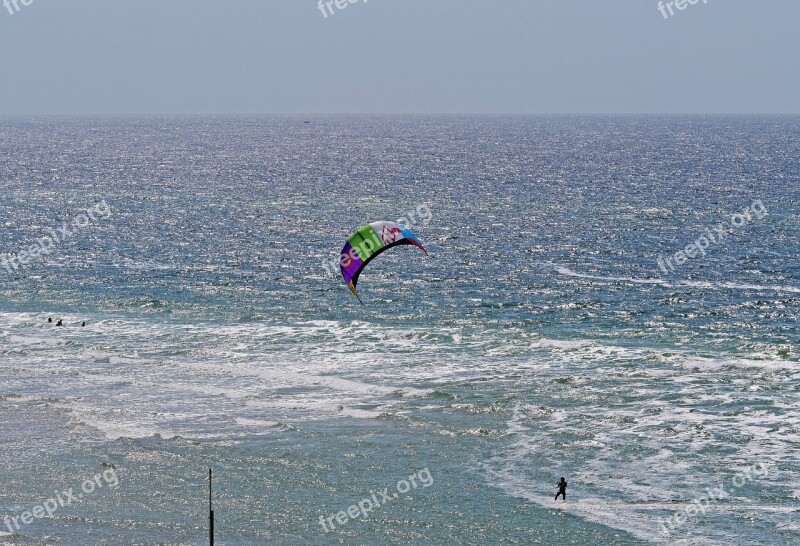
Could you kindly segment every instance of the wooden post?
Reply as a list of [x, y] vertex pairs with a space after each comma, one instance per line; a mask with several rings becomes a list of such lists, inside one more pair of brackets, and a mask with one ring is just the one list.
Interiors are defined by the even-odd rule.
[[209, 469], [209, 532], [210, 546], [214, 546], [214, 513], [212, 503], [212, 471], [213, 470]]

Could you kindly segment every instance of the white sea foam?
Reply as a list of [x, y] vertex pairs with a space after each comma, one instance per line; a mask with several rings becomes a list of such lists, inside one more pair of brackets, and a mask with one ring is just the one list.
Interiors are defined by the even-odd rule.
[[[765, 460], [792, 469], [800, 427], [800, 415], [785, 396], [775, 396], [774, 389], [795, 383], [800, 372], [794, 361], [728, 355], [698, 354], [685, 348], [642, 347], [589, 338], [553, 338], [507, 328], [468, 337], [457, 352], [448, 344], [440, 354], [436, 339], [459, 331], [450, 327], [424, 334], [412, 329], [383, 328], [363, 322], [339, 323], [328, 321], [284, 325], [246, 324], [219, 328], [213, 325], [110, 320], [98, 326], [89, 341], [73, 345], [22, 345], [33, 330], [29, 325], [11, 329], [20, 340], [8, 343], [32, 352], [0, 363], [0, 368], [14, 369], [11, 391], [38, 396], [36, 403], [46, 403], [70, 416], [74, 427], [98, 430], [104, 438], [179, 437], [233, 442], [249, 434], [283, 434], [303, 420], [401, 418], [437, 437], [495, 437], [499, 454], [484, 465], [490, 483], [548, 509], [560, 508], [584, 519], [625, 530], [645, 540], [657, 540], [657, 517], [669, 516], [681, 500], [694, 493], [690, 484], [714, 485], [702, 473], [703, 469], [720, 468], [722, 473], [744, 461]], [[505, 409], [501, 400], [494, 409], [433, 392], [461, 391], [471, 383], [513, 385], [512, 390], [525, 397], [504, 430], [470, 425], [442, 426], [413, 419], [419, 411], [438, 412], [445, 406], [457, 415], [483, 417]], [[754, 498], [754, 502], [715, 508], [715, 514], [733, 514], [777, 525], [792, 514]], [[553, 503], [548, 469], [570, 477], [569, 508]], [[372, 352], [342, 350], [353, 336], [382, 340]], [[798, 489], [790, 470], [774, 477], [773, 483]], [[725, 534], [700, 532], [706, 543], [728, 540]], [[424, 345], [424, 351], [394, 352], [406, 346]], [[730, 456], [713, 455], [718, 445], [734, 453]], [[494, 358], [491, 352], [500, 345], [507, 346]], [[750, 391], [753, 385], [774, 391]], [[44, 402], [46, 394], [58, 400]]]
[[33, 336], [24, 336], [10, 335], [7, 339], [8, 342], [23, 346], [55, 346], [64, 345], [68, 342], [62, 339]]
[[[512, 442], [506, 450], [481, 465], [490, 483], [511, 495], [523, 498], [546, 508], [557, 508], [579, 517], [628, 532], [645, 541], [693, 544], [735, 541], [735, 536], [727, 533], [725, 525], [697, 527], [687, 523], [688, 534], [675, 533], [670, 539], [660, 534], [658, 517], [670, 517], [691, 499], [702, 486], [713, 487], [755, 462], [767, 464], [773, 469], [749, 495], [754, 496], [765, 487], [785, 489], [791, 481], [791, 475], [777, 469], [791, 467], [792, 453], [800, 440], [800, 409], [788, 405], [741, 412], [734, 418], [714, 409], [718, 403], [731, 403], [747, 396], [733, 391], [714, 393], [705, 389], [705, 373], [689, 378], [696, 382], [678, 400], [658, 400], [659, 392], [674, 391], [642, 384], [640, 402], [630, 402], [622, 407], [607, 408], [585, 396], [584, 403], [558, 410], [517, 402], [507, 423], [506, 437]], [[737, 494], [730, 499], [712, 506], [711, 512], [755, 519], [777, 526], [796, 509], [791, 506], [763, 502]], [[569, 502], [556, 503], [543, 492], [555, 489], [551, 482], [561, 475], [570, 476]], [[754, 439], [746, 444], [729, 444], [715, 455], [714, 447], [725, 437], [743, 435]], [[566, 435], [573, 439], [563, 446], [560, 438]], [[636, 446], [636, 456], [632, 455], [627, 446]], [[719, 469], [709, 474], [709, 468]]]
[[235, 420], [236, 423], [243, 426], [256, 428], [261, 429], [271, 429], [280, 428], [285, 426], [284, 424], [278, 421], [273, 421], [254, 419], [242, 417], [236, 417]]
[[732, 290], [765, 291], [796, 293], [800, 293], [800, 287], [777, 285], [763, 285], [743, 284], [728, 282], [715, 283], [704, 281], [690, 281], [686, 280], [676, 281], [669, 281], [658, 278], [644, 278], [624, 277], [597, 275], [588, 274], [577, 272], [567, 267], [561, 266], [554, 266], [554, 269], [559, 273], [566, 276], [596, 280], [606, 282], [622, 282], [634, 284], [641, 284], [660, 285], [666, 287], [681, 287], [702, 288], [712, 290]]
[[594, 343], [589, 340], [557, 340], [545, 338], [541, 338], [541, 339], [533, 343], [532, 346], [538, 348], [546, 348], [561, 349], [565, 350], [574, 349], [590, 346]]

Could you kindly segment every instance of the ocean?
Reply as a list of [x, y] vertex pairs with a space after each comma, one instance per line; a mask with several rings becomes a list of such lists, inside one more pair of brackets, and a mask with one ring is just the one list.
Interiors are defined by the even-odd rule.
[[[800, 209], [800, 117], [712, 116], [277, 116], [269, 117], [81, 118], [4, 118], [0, 129], [0, 545], [185, 545], [208, 543], [208, 469], [212, 468], [216, 545], [374, 544], [787, 545], [800, 542], [800, 349], [798, 345]], [[359, 280], [360, 305], [333, 266], [347, 237], [364, 223], [400, 219], [422, 240], [429, 256], [410, 246], [393, 248], [370, 263]], [[565, 501], [553, 499], [561, 476], [569, 482]]]

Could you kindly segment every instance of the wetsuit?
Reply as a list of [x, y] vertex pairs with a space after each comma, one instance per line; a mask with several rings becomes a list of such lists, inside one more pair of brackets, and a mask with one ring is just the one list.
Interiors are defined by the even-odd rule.
[[563, 496], [563, 499], [565, 502], [566, 498], [566, 494], [567, 482], [565, 481], [561, 481], [557, 483], [557, 485], [559, 489], [557, 494], [556, 495], [554, 500], [557, 500], [560, 495]]

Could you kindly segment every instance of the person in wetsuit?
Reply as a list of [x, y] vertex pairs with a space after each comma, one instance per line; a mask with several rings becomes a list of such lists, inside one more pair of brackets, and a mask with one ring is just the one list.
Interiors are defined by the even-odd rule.
[[557, 483], [558, 491], [556, 495], [554, 500], [557, 500], [560, 495], [564, 497], [563, 498], [564, 502], [566, 499], [566, 493], [567, 483], [564, 477], [561, 477], [560, 481], [558, 482]]

